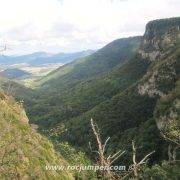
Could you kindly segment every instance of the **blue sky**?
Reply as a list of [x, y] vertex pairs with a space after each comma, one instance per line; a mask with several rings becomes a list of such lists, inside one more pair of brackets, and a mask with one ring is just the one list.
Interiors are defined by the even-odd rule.
[[5, 53], [10, 54], [25, 54], [37, 51], [46, 51], [51, 53], [62, 52], [73, 52], [88, 49], [98, 49], [111, 41], [118, 38], [138, 35], [142, 35], [144, 32], [145, 26], [148, 21], [155, 19], [180, 16], [180, 0], [0, 0], [0, 44], [6, 44], [10, 49]]

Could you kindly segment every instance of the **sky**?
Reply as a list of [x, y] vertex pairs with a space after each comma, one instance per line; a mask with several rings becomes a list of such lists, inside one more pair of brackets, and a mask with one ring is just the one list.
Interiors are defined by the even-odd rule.
[[180, 16], [180, 0], [0, 0], [0, 44], [2, 47], [5, 43], [8, 48], [6, 53], [12, 55], [27, 54], [39, 51], [45, 51], [49, 53], [68, 52], [73, 52], [90, 49], [98, 49], [112, 41], [119, 38], [139, 35], [143, 35], [147, 22], [151, 20], [171, 17]]

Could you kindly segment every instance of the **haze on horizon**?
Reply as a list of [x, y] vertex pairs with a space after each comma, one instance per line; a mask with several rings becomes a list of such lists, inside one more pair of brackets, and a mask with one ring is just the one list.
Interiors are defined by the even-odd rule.
[[146, 23], [151, 20], [179, 16], [180, 2], [179, 0], [119, 0], [12, 0], [0, 0], [0, 45], [6, 44], [10, 49], [6, 54], [26, 54], [38, 51], [44, 51], [52, 53], [63, 52], [71, 52], [80, 51], [88, 49], [98, 49], [115, 39], [132, 36], [141, 35], [144, 33]]

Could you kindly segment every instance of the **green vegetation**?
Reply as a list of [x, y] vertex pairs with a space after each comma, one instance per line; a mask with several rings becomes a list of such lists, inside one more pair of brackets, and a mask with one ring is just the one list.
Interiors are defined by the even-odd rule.
[[0, 76], [5, 77], [9, 79], [15, 79], [20, 78], [29, 77], [31, 74], [25, 71], [15, 68], [13, 69], [7, 69], [0, 72]]
[[99, 50], [93, 54], [87, 57], [79, 59], [56, 70], [47, 75], [45, 78], [43, 78], [34, 85], [36, 85], [41, 87], [42, 86], [50, 91], [53, 87], [62, 90], [66, 88], [69, 88], [85, 79], [102, 74], [111, 70], [112, 68], [121, 63], [121, 64], [133, 56], [133, 54], [138, 48], [140, 44], [141, 37], [133, 37], [131, 38], [127, 38], [116, 40], [112, 42], [103, 48]]
[[146, 179], [161, 180], [168, 180], [170, 179], [175, 180], [180, 178], [179, 170], [179, 166], [177, 165], [173, 165], [175, 166], [170, 165], [167, 161], [165, 161], [160, 165], [157, 164], [151, 167], [152, 168], [146, 167], [144, 167], [144, 169], [140, 176], [142, 179]]
[[[80, 150], [87, 153], [92, 160], [96, 159], [89, 152], [88, 141], [94, 142], [94, 138], [90, 126], [90, 119], [93, 118], [97, 123], [101, 130], [103, 140], [110, 136], [111, 140], [107, 153], [113, 153], [121, 149], [126, 151], [126, 155], [115, 164], [120, 164], [131, 165], [132, 155], [131, 141], [135, 140], [137, 147], [141, 147], [137, 157], [137, 161], [141, 159], [150, 152], [156, 150], [139, 175], [141, 179], [179, 179], [178, 171], [180, 168], [178, 163], [179, 155], [178, 151], [179, 145], [179, 109], [180, 99], [179, 95], [180, 61], [180, 43], [179, 34], [180, 18], [173, 18], [171, 19], [154, 21], [149, 23], [144, 36], [142, 37], [127, 38], [114, 41], [88, 57], [82, 58], [57, 69], [38, 81], [34, 82], [35, 89], [26, 91], [15, 83], [15, 95], [17, 99], [22, 98], [24, 99], [27, 112], [30, 118], [30, 122], [38, 125], [40, 132], [48, 137], [54, 144], [56, 148], [70, 164], [88, 164], [91, 162], [85, 158], [85, 154], [76, 150]], [[82, 179], [85, 177], [93, 178], [95, 174], [81, 174]], [[78, 172], [75, 172], [75, 177], [79, 177]], [[7, 82], [3, 85], [7, 89]], [[71, 146], [66, 143], [67, 141]]]
[[[0, 158], [1, 162], [0, 167], [0, 179], [74, 179], [75, 176], [77, 176], [75, 172], [71, 170], [63, 170], [65, 171], [57, 170], [52, 171], [50, 170], [46, 170], [46, 166], [51, 165], [67, 166], [74, 164], [71, 162], [67, 162], [59, 153], [55, 152], [52, 144], [44, 137], [37, 133], [35, 129], [30, 127], [28, 123], [28, 119], [24, 110], [21, 103], [16, 103], [13, 99], [6, 95], [2, 92], [0, 92], [0, 152], [1, 150]], [[75, 152], [73, 152], [74, 161], [77, 165], [80, 162], [84, 164], [90, 164], [85, 155]], [[95, 175], [92, 173], [86, 172], [85, 176], [81, 171], [78, 176], [82, 180], [84, 176], [88, 177], [92, 177]], [[66, 152], [71, 151], [71, 147], [66, 145]], [[64, 144], [59, 144], [59, 146], [64, 146]], [[61, 147], [60, 151], [64, 153]], [[70, 153], [67, 154], [71, 155]]]
[[23, 109], [22, 110], [21, 104], [16, 103], [9, 97], [5, 95], [1, 92], [0, 95], [0, 129], [1, 133], [0, 135], [1, 143], [0, 150], [1, 148], [1, 153], [0, 157], [1, 161], [1, 165], [0, 167], [1, 171], [0, 178], [3, 179], [22, 179], [26, 178], [35, 179], [39, 178], [46, 179], [58, 179], [58, 177], [62, 177], [65, 179], [73, 179], [71, 172], [45, 171], [45, 166], [48, 164], [61, 164], [66, 165], [67, 163], [63, 158], [54, 151], [51, 143], [47, 140], [38, 134], [33, 130], [32, 131], [28, 124], [28, 120]]

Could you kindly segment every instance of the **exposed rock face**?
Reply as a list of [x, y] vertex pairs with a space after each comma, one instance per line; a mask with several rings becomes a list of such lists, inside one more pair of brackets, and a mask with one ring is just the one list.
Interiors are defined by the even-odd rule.
[[176, 59], [175, 57], [171, 57], [167, 59], [162, 61], [163, 62], [159, 61], [156, 65], [154, 65], [152, 69], [150, 69], [139, 84], [138, 88], [139, 92], [139, 94], [143, 95], [147, 94], [151, 97], [159, 96], [161, 97], [165, 95], [174, 88], [175, 80], [176, 82], [177, 73], [175, 68], [176, 66]]
[[[167, 110], [169, 112], [166, 114], [162, 114], [158, 119], [157, 124], [158, 128], [162, 130], [166, 130], [170, 128], [170, 126], [178, 117], [178, 111], [180, 107], [180, 101], [179, 99], [175, 99], [173, 102], [171, 107]], [[164, 123], [165, 122], [167, 123]]]
[[180, 39], [180, 18], [170, 18], [172, 19], [167, 19], [152, 21], [147, 24], [146, 29], [139, 53], [141, 54], [143, 58], [147, 58], [151, 61], [154, 61], [158, 59], [163, 57], [171, 51], [171, 50], [176, 44]]
[[177, 77], [177, 73], [175, 69], [177, 61], [178, 61], [177, 57], [172, 55], [178, 49], [177, 47], [180, 42], [180, 18], [172, 18], [170, 19], [166, 19], [153, 21], [148, 23], [146, 27], [146, 31], [144, 35], [140, 50], [139, 51], [143, 58], [148, 60], [152, 62], [151, 66], [141, 82], [138, 87], [139, 93], [142, 95], [148, 94], [150, 97], [159, 96], [161, 97], [167, 94], [174, 86]]
[[155, 112], [155, 117], [157, 125], [157, 126], [166, 136], [167, 137], [173, 140], [176, 142], [180, 143], [180, 94], [179, 92], [180, 90], [178, 86], [175, 91], [174, 91], [168, 95], [161, 98], [157, 105]]
[[154, 61], [156, 58], [161, 56], [161, 52], [159, 50], [155, 51], [149, 52], [148, 53], [143, 50], [139, 50], [139, 52], [142, 56], [144, 59], [149, 58], [150, 61]]
[[147, 72], [141, 81], [138, 86], [138, 90], [139, 94], [143, 95], [147, 95], [150, 97], [158, 97], [158, 102], [155, 111], [154, 115], [158, 129], [164, 133], [168, 138], [172, 139], [177, 142], [180, 142], [180, 79], [180, 18], [172, 18], [168, 19], [153, 21], [147, 24], [146, 29], [141, 46], [139, 53], [141, 54], [144, 59], [151, 61], [151, 64]]
[[147, 94], [151, 97], [153, 97], [157, 95], [159, 96], [163, 96], [164, 95], [162, 91], [158, 90], [156, 87], [156, 78], [158, 74], [157, 70], [156, 72], [154, 72], [150, 78], [149, 77], [148, 81], [143, 84], [138, 86], [138, 88], [139, 94], [143, 95]]

